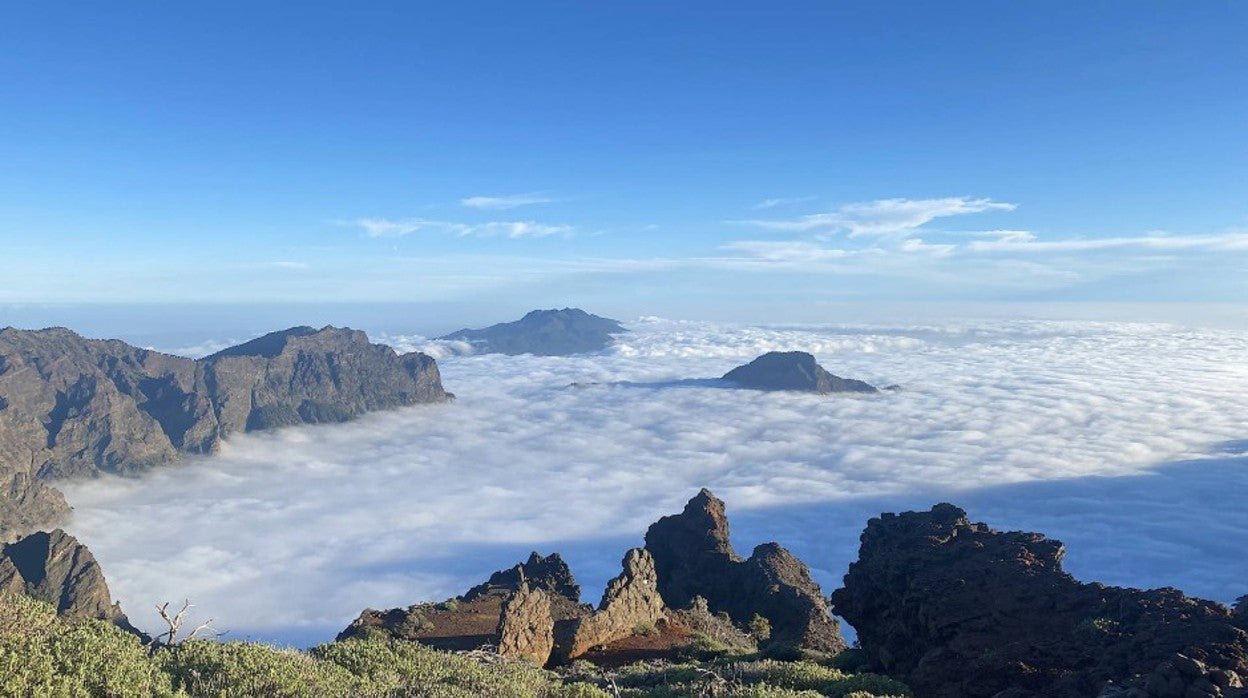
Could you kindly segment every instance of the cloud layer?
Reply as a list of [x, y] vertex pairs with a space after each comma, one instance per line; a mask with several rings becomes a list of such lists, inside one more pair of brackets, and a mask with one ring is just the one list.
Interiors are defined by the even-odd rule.
[[[869, 515], [952, 500], [994, 526], [1042, 531], [1069, 543], [1071, 570], [1082, 576], [1141, 586], [1173, 585], [1226, 602], [1245, 592], [1241, 552], [1248, 543], [1248, 513], [1225, 494], [1248, 486], [1244, 417], [1248, 412], [1248, 370], [1230, 358], [1248, 353], [1248, 333], [1181, 331], [1158, 325], [1023, 322], [917, 327], [742, 327], [641, 319], [622, 343], [603, 355], [565, 358], [448, 355], [438, 362], [455, 403], [371, 415], [354, 423], [233, 437], [221, 453], [136, 480], [102, 479], [66, 489], [77, 515], [71, 529], [95, 550], [117, 596], [138, 625], [152, 627], [152, 603], [189, 597], [231, 635], [304, 643], [327, 639], [363, 609], [447, 598], [534, 550], [564, 552], [591, 598], [618, 569], [619, 557], [658, 516], [676, 511], [699, 487], [709, 486], [728, 503], [738, 549], [776, 539], [810, 562], [826, 592], [838, 585]], [[836, 374], [905, 387], [902, 392], [865, 397], [819, 397], [673, 385], [673, 379], [715, 376], [770, 349], [807, 349]], [[387, 337], [401, 348], [440, 347], [418, 337]]]

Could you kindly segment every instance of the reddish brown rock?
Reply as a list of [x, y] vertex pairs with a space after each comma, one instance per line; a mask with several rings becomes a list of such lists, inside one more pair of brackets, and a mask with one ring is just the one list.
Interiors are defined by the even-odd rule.
[[[1233, 625], [1230, 610], [1220, 604], [1189, 598], [1173, 588], [1144, 591], [1080, 583], [1062, 570], [1063, 545], [1036, 533], [997, 532], [980, 523], [971, 523], [962, 509], [942, 503], [925, 512], [887, 514], [871, 520], [861, 538], [860, 554], [831, 600], [835, 611], [853, 625], [873, 670], [889, 674], [909, 684], [919, 696], [973, 698], [1039, 696], [1070, 698], [1099, 695], [1113, 684], [1147, 696], [1196, 695], [1215, 679], [1229, 683], [1248, 672], [1248, 634]], [[1230, 695], [1230, 689], [1219, 688], [1217, 695]]]

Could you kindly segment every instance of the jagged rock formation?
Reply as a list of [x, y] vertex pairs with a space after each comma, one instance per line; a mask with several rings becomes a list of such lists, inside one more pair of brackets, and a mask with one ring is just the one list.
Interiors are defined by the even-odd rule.
[[437, 338], [442, 340], [463, 341], [470, 343], [476, 353], [531, 354], [542, 356], [561, 356], [600, 351], [612, 343], [612, 336], [626, 331], [618, 321], [590, 314], [575, 308], [533, 310], [517, 321], [497, 324], [483, 329], [462, 329]]
[[581, 590], [565, 561], [556, 552], [546, 557], [534, 551], [525, 563], [518, 564], [512, 568], [495, 572], [486, 582], [470, 589], [462, 598], [466, 601], [473, 601], [489, 594], [515, 592], [527, 584], [530, 588], [539, 589], [577, 604], [580, 600]]
[[842, 392], [878, 393], [878, 389], [862, 381], [842, 378], [831, 374], [818, 364], [813, 356], [807, 352], [794, 351], [790, 352], [769, 352], [746, 364], [733, 369], [721, 378], [749, 389], [772, 391], [799, 391], [823, 394]]
[[106, 620], [137, 634], [118, 604], [114, 603], [99, 565], [87, 547], [61, 529], [50, 532], [37, 532], [0, 547], [0, 591], [23, 594], [53, 605], [60, 614]]
[[39, 478], [94, 475], [103, 472], [128, 474], [177, 460], [182, 453], [210, 453], [228, 434], [291, 424], [343, 421], [368, 411], [447, 399], [433, 358], [417, 353], [400, 356], [388, 347], [371, 344], [364, 333], [347, 329], [302, 327], [274, 333], [197, 361], [134, 347], [116, 340], [90, 340], [62, 328], [33, 331], [0, 329], [0, 540], [61, 520], [69, 513], [62, 496]]
[[[448, 650], [470, 650], [486, 645], [499, 646], [503, 635], [507, 605], [520, 593], [541, 592], [552, 627], [577, 619], [589, 613], [589, 608], [579, 603], [580, 589], [566, 564], [558, 554], [543, 556], [534, 551], [525, 563], [493, 573], [487, 582], [474, 587], [461, 597], [446, 602], [417, 604], [404, 609], [366, 610], [347, 628], [338, 635], [339, 640], [378, 632]], [[532, 601], [515, 608], [527, 611], [525, 616], [513, 615], [513, 622], [527, 623], [532, 617]], [[529, 630], [515, 630], [513, 637], [531, 637]], [[512, 646], [528, 646], [521, 642]]]
[[525, 660], [538, 666], [544, 666], [549, 659], [554, 645], [554, 630], [555, 624], [548, 595], [540, 589], [521, 583], [520, 588], [510, 595], [502, 605], [497, 631], [499, 637], [497, 645], [500, 656]]
[[725, 612], [738, 624], [748, 624], [756, 613], [768, 619], [772, 630], [770, 644], [774, 646], [790, 645], [828, 652], [839, 652], [846, 647], [819, 588], [802, 562], [776, 543], [757, 546], [749, 559], [742, 560], [731, 547], [724, 503], [704, 488], [686, 506], [681, 514], [664, 517], [650, 527], [645, 537], [647, 550], [654, 558], [659, 592], [669, 608], [682, 608], [691, 604], [695, 597], [703, 597], [712, 612]]
[[903, 680], [922, 696], [1021, 698], [1025, 696], [1068, 697], [1120, 694], [1129, 698], [1238, 695], [1237, 685], [1248, 673], [1248, 634], [1233, 625], [1230, 610], [1220, 604], [1189, 598], [1172, 588], [1144, 591], [1080, 583], [1062, 570], [1063, 545], [1036, 533], [996, 532], [984, 524], [970, 522], [962, 509], [943, 503], [926, 512], [911, 512], [871, 519], [862, 535], [859, 559], [851, 565], [843, 586], [832, 594], [833, 609], [853, 625], [874, 669]]
[[622, 562], [623, 572], [608, 583], [597, 611], [578, 619], [571, 629], [572, 641], [561, 659], [566, 660], [583, 656], [596, 646], [607, 645], [617, 640], [631, 636], [639, 626], [653, 625], [666, 617], [667, 610], [657, 588], [658, 580], [653, 558], [645, 549], [635, 548], [628, 551]]
[[[567, 566], [557, 554], [546, 556], [533, 552], [525, 563], [500, 571], [456, 600], [385, 611], [366, 610], [337, 637], [343, 639], [380, 632], [446, 649], [470, 649], [484, 645], [497, 645], [501, 654], [557, 665], [587, 656], [610, 663], [612, 655], [653, 658], [670, 657], [680, 642], [710, 626], [730, 625], [712, 614], [722, 613], [743, 628], [758, 615], [767, 619], [771, 627], [770, 648], [797, 647], [833, 653], [846, 648], [819, 588], [804, 564], [776, 543], [760, 544], [749, 559], [742, 560], [728, 543], [728, 526], [723, 503], [703, 489], [679, 515], [662, 518], [646, 534], [646, 547], [629, 550], [622, 559], [622, 573], [608, 583], [597, 609], [579, 603], [580, 589]], [[753, 641], [733, 627], [727, 635]]]

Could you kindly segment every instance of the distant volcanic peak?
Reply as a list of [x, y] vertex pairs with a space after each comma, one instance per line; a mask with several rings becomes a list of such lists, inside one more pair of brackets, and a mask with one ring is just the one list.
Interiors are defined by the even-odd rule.
[[612, 335], [628, 331], [617, 321], [594, 315], [577, 308], [532, 310], [517, 321], [496, 324], [482, 329], [465, 328], [442, 336], [437, 339], [470, 342], [479, 353], [530, 354], [548, 356], [559, 356], [599, 351], [612, 343]]
[[819, 393], [852, 392], [871, 393], [878, 392], [874, 386], [859, 380], [841, 378], [827, 371], [817, 363], [813, 355], [800, 351], [769, 352], [744, 365], [737, 367], [725, 374], [722, 378], [746, 388], [769, 391], [798, 391]]

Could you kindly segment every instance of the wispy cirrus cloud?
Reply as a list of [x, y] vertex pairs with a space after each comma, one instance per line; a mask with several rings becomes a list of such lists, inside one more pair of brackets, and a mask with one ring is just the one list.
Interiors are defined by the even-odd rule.
[[1162, 251], [1201, 250], [1218, 251], [1248, 251], [1248, 233], [1236, 232], [1213, 235], [1178, 236], [1168, 235], [1123, 236], [1100, 238], [1083, 238], [1052, 240], [1039, 240], [1035, 234], [1028, 231], [992, 231], [982, 234], [993, 239], [972, 241], [965, 246], [968, 251], [996, 253], [1046, 253], [1085, 252], [1133, 248]]
[[800, 197], [789, 197], [771, 198], [765, 199], [755, 204], [752, 208], [756, 210], [763, 210], [809, 202], [815, 200], [816, 197], [810, 196], [804, 196]]
[[814, 262], [846, 258], [852, 253], [842, 249], [828, 248], [815, 243], [803, 241], [767, 241], [743, 240], [726, 243], [720, 249], [731, 252], [743, 253], [754, 259], [778, 262]]
[[460, 205], [471, 208], [498, 210], [503, 210], [538, 204], [552, 203], [554, 199], [539, 193], [526, 193], [520, 194], [497, 196], [470, 196], [459, 200]]
[[845, 233], [852, 237], [865, 236], [891, 236], [908, 234], [939, 218], [994, 211], [1010, 211], [1016, 208], [1015, 204], [995, 201], [989, 198], [946, 197], [927, 199], [914, 199], [896, 198], [846, 204], [833, 211], [806, 215], [789, 219], [757, 220], [739, 221], [744, 224], [777, 231], [804, 232], [827, 235]]
[[532, 221], [489, 221], [481, 223], [467, 223], [416, 218], [404, 219], [360, 218], [351, 223], [356, 226], [363, 229], [366, 235], [377, 238], [386, 237], [401, 237], [420, 233], [449, 234], [463, 237], [472, 236], [484, 237], [499, 236], [511, 238], [532, 237], [544, 237], [558, 235], [571, 235], [574, 231], [573, 226], [549, 224]]

